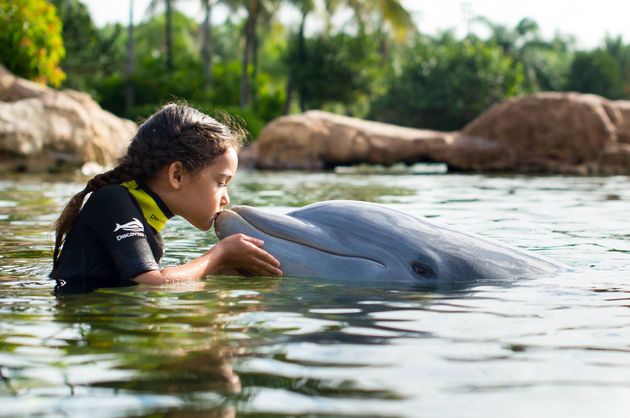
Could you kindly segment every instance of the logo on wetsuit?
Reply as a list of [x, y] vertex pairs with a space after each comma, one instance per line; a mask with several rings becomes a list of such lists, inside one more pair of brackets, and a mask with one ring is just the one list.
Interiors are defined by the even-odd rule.
[[116, 232], [120, 230], [127, 232], [116, 236], [117, 241], [134, 236], [144, 237], [144, 227], [140, 220], [136, 218], [132, 218], [132, 221], [122, 224], [116, 223], [115, 228], [113, 232]]

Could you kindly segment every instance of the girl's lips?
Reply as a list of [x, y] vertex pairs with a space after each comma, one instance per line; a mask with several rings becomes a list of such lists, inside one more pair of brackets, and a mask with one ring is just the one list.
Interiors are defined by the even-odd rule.
[[221, 213], [221, 211], [220, 211], [216, 213], [212, 216], [211, 221], [211, 225], [215, 223], [216, 219], [218, 218]]

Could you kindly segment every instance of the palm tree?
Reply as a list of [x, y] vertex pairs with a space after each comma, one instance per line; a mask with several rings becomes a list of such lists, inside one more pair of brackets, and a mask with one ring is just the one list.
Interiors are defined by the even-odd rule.
[[165, 7], [165, 43], [166, 65], [166, 69], [169, 74], [172, 74], [174, 68], [173, 63], [173, 17], [174, 3], [178, 0], [151, 0], [147, 8], [147, 14], [154, 15], [160, 4], [163, 3]]
[[203, 89], [207, 90], [211, 83], [213, 49], [212, 32], [212, 23], [211, 19], [214, 0], [201, 0], [202, 5], [205, 10], [205, 15], [202, 27], [202, 56], [204, 72], [203, 75]]
[[[301, 15], [300, 23], [297, 34], [297, 53], [299, 62], [305, 62], [306, 53], [305, 44], [305, 37], [304, 33], [306, 20], [307, 16], [315, 9], [315, 4], [313, 0], [289, 0], [289, 3], [298, 9]], [[294, 82], [293, 77], [293, 71], [289, 71], [286, 89], [286, 96], [283, 113], [288, 115], [290, 108], [293, 97]], [[305, 107], [302, 92], [299, 92], [300, 102], [300, 107], [303, 111]]]
[[390, 42], [402, 42], [418, 31], [410, 13], [402, 4], [400, 0], [323, 0], [325, 12], [324, 34], [327, 38], [332, 30], [332, 21], [335, 14], [340, 9], [347, 8], [352, 9], [359, 34], [363, 35], [368, 32], [377, 34], [379, 41], [379, 51], [382, 63], [386, 61], [389, 55]]
[[379, 37], [379, 52], [381, 57], [381, 61], [385, 62], [389, 57], [390, 42], [393, 41], [399, 43], [409, 39], [410, 35], [417, 33], [417, 28], [414, 23], [411, 14], [404, 7], [399, 0], [378, 0], [374, 2], [363, 2], [366, 14], [371, 19], [373, 27], [371, 29], [378, 33]]
[[125, 89], [125, 109], [128, 114], [134, 105], [135, 97], [133, 84], [131, 79], [134, 69], [134, 36], [133, 13], [134, 0], [130, 0], [129, 9], [128, 37], [127, 42], [127, 59], [125, 69], [126, 86]]
[[491, 30], [490, 40], [502, 49], [506, 55], [511, 57], [515, 65], [521, 64], [524, 70], [526, 90], [533, 91], [543, 89], [555, 90], [561, 87], [555, 79], [554, 70], [549, 64], [549, 54], [556, 53], [568, 53], [569, 45], [571, 40], [556, 36], [552, 42], [543, 41], [539, 35], [539, 25], [532, 19], [527, 17], [520, 20], [514, 28], [510, 28], [504, 25], [496, 24], [484, 17], [478, 17], [473, 20], [484, 25]]
[[[379, 51], [384, 62], [388, 56], [388, 32], [397, 42], [406, 39], [408, 35], [416, 30], [410, 14], [404, 7], [399, 0], [323, 0], [319, 4], [325, 10], [324, 37], [327, 38], [332, 30], [332, 23], [334, 15], [344, 7], [349, 8], [353, 11], [355, 20], [358, 26], [359, 33], [363, 35], [368, 31], [374, 31], [379, 34], [380, 42]], [[297, 48], [298, 62], [304, 62], [306, 55], [304, 32], [305, 22], [308, 14], [315, 10], [316, 5], [314, 0], [289, 0], [289, 2], [301, 12], [301, 19], [298, 31]], [[289, 74], [286, 92], [286, 100], [284, 108], [285, 115], [289, 112], [293, 90], [293, 80]], [[300, 101], [300, 108], [304, 110], [303, 94], [299, 91]]]
[[415, 26], [411, 15], [402, 4], [400, 0], [345, 0], [347, 4], [354, 12], [359, 28], [363, 34], [366, 30], [366, 26], [370, 26], [369, 30], [376, 30], [381, 27], [385, 26], [389, 32], [391, 32], [397, 40], [404, 40], [411, 32], [415, 31]]
[[[242, 57], [242, 72], [240, 90], [240, 108], [246, 108], [250, 106], [252, 95], [252, 84], [255, 84], [258, 63], [257, 56], [258, 45], [257, 28], [258, 24], [262, 18], [270, 19], [280, 4], [280, 0], [241, 0], [245, 7], [247, 14], [244, 31], [245, 37], [245, 45]], [[252, 68], [252, 77], [250, 77], [250, 64]]]
[[239, 103], [241, 108], [245, 108], [249, 107], [251, 95], [249, 69], [250, 61], [254, 53], [254, 45], [256, 33], [256, 28], [261, 11], [261, 0], [246, 0], [246, 3], [249, 3], [247, 7], [247, 17], [244, 30], [245, 36], [245, 45], [242, 58], [242, 70], [240, 90], [240, 99]]

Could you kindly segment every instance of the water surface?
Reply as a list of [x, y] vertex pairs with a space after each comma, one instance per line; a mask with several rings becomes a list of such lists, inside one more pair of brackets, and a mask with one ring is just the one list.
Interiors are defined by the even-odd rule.
[[[65, 200], [82, 186], [75, 178], [15, 177], [0, 182], [0, 417], [87, 416], [91, 418], [129, 416], [264, 416], [521, 417], [630, 416], [630, 246], [628, 177], [542, 177], [435, 174], [362, 174], [240, 172], [231, 189], [232, 201], [283, 213], [295, 207], [326, 199], [354, 199], [378, 202], [411, 214], [427, 217], [513, 244], [576, 267], [575, 273], [496, 285], [483, 283], [447, 293], [352, 286], [301, 279], [210, 277], [202, 282], [178, 287], [139, 287], [100, 290], [86, 295], [54, 297], [47, 276], [50, 268], [51, 226]], [[217, 242], [215, 234], [199, 232], [177, 218], [163, 231], [168, 245], [164, 264], [185, 262]]]

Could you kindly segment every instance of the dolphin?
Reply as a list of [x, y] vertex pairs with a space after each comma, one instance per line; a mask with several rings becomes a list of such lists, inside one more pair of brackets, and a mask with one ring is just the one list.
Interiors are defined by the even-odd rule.
[[401, 283], [431, 286], [492, 280], [511, 281], [521, 278], [553, 274], [568, 267], [555, 261], [480, 235], [462, 231], [456, 228], [410, 215], [379, 204], [341, 200], [319, 202], [285, 214], [274, 214], [247, 206], [238, 206], [222, 211], [215, 223], [215, 231], [220, 239], [240, 232], [263, 240], [265, 249], [279, 260], [285, 276], [348, 281], [364, 283]]

